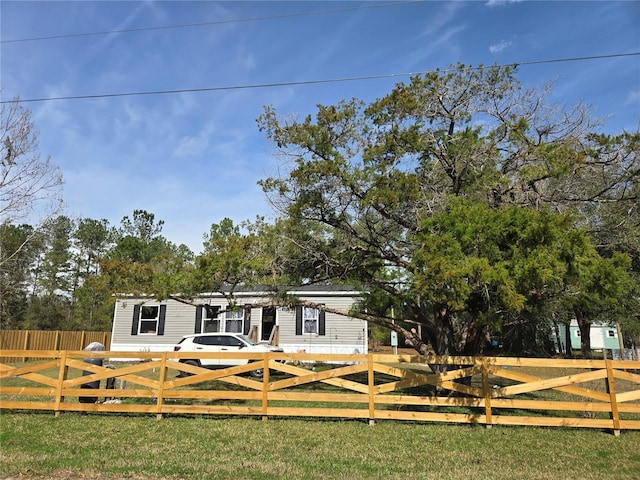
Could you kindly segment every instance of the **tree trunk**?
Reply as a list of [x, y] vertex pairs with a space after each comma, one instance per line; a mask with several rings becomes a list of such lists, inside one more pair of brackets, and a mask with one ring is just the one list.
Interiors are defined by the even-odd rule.
[[572, 347], [572, 343], [570, 327], [570, 323], [568, 323], [567, 325], [566, 323], [565, 334], [566, 358], [572, 358], [573, 356]]
[[583, 312], [579, 307], [575, 307], [574, 310], [580, 333], [581, 345], [581, 349], [582, 357], [586, 359], [592, 358], [592, 353], [591, 349], [590, 336], [591, 325], [588, 321]]
[[[564, 355], [565, 352], [563, 351], [561, 338], [560, 335], [560, 331], [558, 322], [555, 319], [553, 322], [553, 326], [555, 335], [556, 343], [556, 347], [560, 355]], [[570, 347], [570, 345], [567, 345], [567, 351]]]
[[456, 348], [457, 352], [462, 355], [469, 356], [474, 356], [480, 354], [484, 351], [484, 344], [490, 342], [490, 337], [486, 328], [482, 326], [479, 327], [476, 321], [472, 320], [469, 320], [462, 325]]
[[446, 305], [434, 306], [433, 313], [433, 329], [428, 330], [430, 342], [436, 354], [440, 356], [456, 355], [457, 353], [450, 311]]
[[[426, 333], [434, 352], [438, 356], [448, 356], [457, 354], [453, 331], [453, 326], [449, 309], [446, 305], [441, 305], [433, 307], [433, 321], [426, 324]], [[429, 364], [429, 366], [434, 373], [446, 373], [450, 366], [446, 364]]]

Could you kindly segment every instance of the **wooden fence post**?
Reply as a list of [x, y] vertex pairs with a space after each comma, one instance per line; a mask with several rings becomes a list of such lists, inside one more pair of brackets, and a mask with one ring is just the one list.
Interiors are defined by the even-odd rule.
[[374, 371], [373, 354], [369, 353], [367, 357], [368, 369], [368, 382], [369, 404], [369, 425], [371, 426], [375, 425], [375, 395], [374, 397], [375, 390]]
[[489, 384], [489, 372], [488, 363], [485, 357], [482, 360], [482, 376], [483, 392], [485, 404], [485, 418], [486, 416], [485, 427], [488, 429], [492, 428], [492, 421], [491, 398], [492, 387]]
[[163, 418], [162, 409], [164, 401], [164, 385], [166, 378], [166, 373], [167, 369], [166, 365], [167, 359], [167, 352], [162, 352], [161, 363], [159, 375], [159, 383], [157, 395], [157, 402], [156, 409], [157, 407], [156, 419], [159, 420]]
[[54, 413], [57, 418], [60, 414], [60, 406], [64, 399], [62, 392], [65, 380], [67, 376], [68, 368], [66, 364], [67, 356], [67, 350], [61, 352], [61, 356], [59, 357], [60, 363], [58, 376], [56, 390]]
[[268, 419], [268, 414], [267, 416], [268, 408], [268, 403], [269, 381], [269, 352], [265, 352], [263, 356], [264, 363], [263, 372], [262, 397], [262, 419], [265, 423]]
[[[24, 333], [24, 337], [23, 350], [28, 350], [29, 342], [29, 330], [25, 330]], [[23, 357], [22, 362], [26, 362], [27, 361], [27, 357]]]
[[613, 432], [614, 436], [620, 436], [620, 421], [616, 395], [614, 373], [611, 360], [607, 359], [605, 361], [607, 373], [607, 393], [609, 394], [611, 407], [610, 414], [612, 420], [613, 426]]

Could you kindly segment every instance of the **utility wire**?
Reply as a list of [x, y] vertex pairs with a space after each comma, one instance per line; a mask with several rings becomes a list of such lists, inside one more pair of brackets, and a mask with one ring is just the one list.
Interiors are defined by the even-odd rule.
[[[327, 79], [256, 84], [210, 87], [183, 89], [129, 92], [88, 95], [80, 95], [26, 99], [19, 99], [0, 101], [1, 105], [15, 102], [22, 103], [69, 100], [93, 99], [150, 95], [162, 95], [171, 94], [237, 90], [293, 86], [360, 81], [400, 77], [408, 77], [427, 74], [428, 71], [397, 73]], [[552, 59], [506, 64], [504, 66], [514, 67], [545, 64], [606, 59], [635, 56], [639, 56], [640, 52], [625, 53], [556, 59]], [[452, 71], [454, 69], [443, 69], [442, 72]], [[477, 69], [488, 68], [478, 66], [473, 68]]]
[[192, 28], [237, 23], [241, 23], [281, 19], [337, 13], [360, 10], [375, 9], [417, 3], [423, 3], [427, 0], [408, 0], [402, 1], [335, 9], [296, 13], [259, 17], [216, 21], [208, 22], [149, 27], [145, 27], [104, 31], [69, 34], [65, 34], [5, 40], [0, 40], [0, 44], [4, 44], [48, 40], [94, 36], [151, 31], [177, 29]]

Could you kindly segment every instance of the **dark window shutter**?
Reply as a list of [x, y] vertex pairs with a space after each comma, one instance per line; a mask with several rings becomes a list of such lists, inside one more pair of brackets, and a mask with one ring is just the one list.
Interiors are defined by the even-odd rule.
[[296, 306], [295, 309], [296, 324], [295, 329], [295, 334], [298, 335], [302, 335], [302, 306]]
[[325, 330], [326, 332], [326, 324], [325, 319], [326, 315], [325, 314], [326, 312], [321, 310], [320, 312], [319, 310], [319, 320], [318, 333], [321, 337], [322, 336], [326, 335]]
[[251, 307], [245, 307], [244, 312], [244, 325], [243, 332], [245, 335], [249, 334], [251, 325]]
[[194, 332], [196, 334], [201, 333], [202, 329], [202, 319], [204, 306], [200, 305], [196, 307], [195, 323]]
[[138, 330], [140, 314], [140, 305], [134, 305], [133, 314], [133, 319], [132, 324], [131, 335], [136, 335], [138, 334]]
[[166, 312], [167, 306], [165, 305], [160, 305], [159, 312], [159, 319], [157, 335], [161, 336], [164, 335], [165, 326]]

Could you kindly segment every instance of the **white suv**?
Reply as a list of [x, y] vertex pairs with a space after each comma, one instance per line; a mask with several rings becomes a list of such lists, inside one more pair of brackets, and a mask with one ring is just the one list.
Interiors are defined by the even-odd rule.
[[[174, 351], [193, 352], [239, 352], [244, 351], [254, 353], [262, 353], [270, 351], [275, 352], [283, 352], [283, 349], [269, 345], [256, 343], [246, 335], [233, 333], [203, 333], [184, 336], [174, 347]], [[190, 359], [180, 360], [184, 363], [209, 368], [225, 368], [227, 367], [246, 364], [250, 360], [241, 358], [235, 359], [228, 358], [224, 359]], [[262, 369], [251, 371], [252, 376], [261, 377], [263, 373]]]

